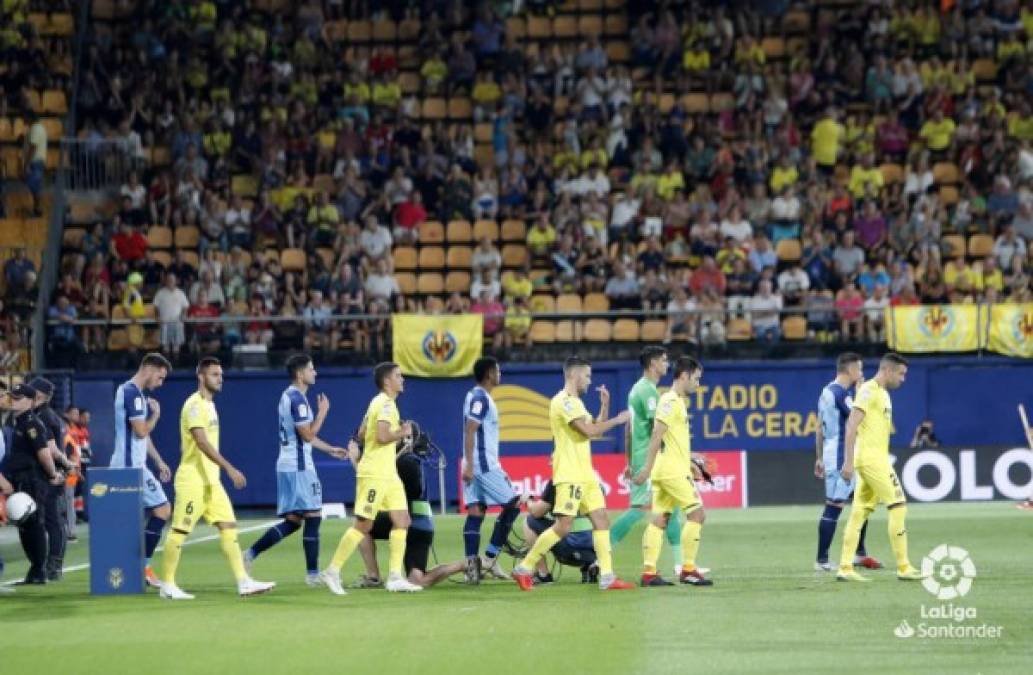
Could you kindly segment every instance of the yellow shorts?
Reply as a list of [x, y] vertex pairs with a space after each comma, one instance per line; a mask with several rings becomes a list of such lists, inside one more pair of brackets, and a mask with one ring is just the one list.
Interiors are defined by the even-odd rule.
[[202, 518], [210, 524], [219, 523], [232, 523], [236, 521], [231, 501], [221, 483], [206, 485], [200, 483], [176, 484], [175, 504], [172, 522], [172, 528], [191, 533], [193, 528]]
[[888, 505], [905, 502], [906, 499], [895, 470], [887, 463], [874, 465], [856, 467], [856, 483], [853, 502], [854, 506], [872, 509], [880, 503]]
[[652, 480], [652, 512], [657, 513], [671, 513], [676, 508], [681, 508], [687, 512], [694, 510], [702, 505], [693, 482], [687, 477], [676, 477]]
[[372, 521], [380, 511], [408, 511], [408, 506], [404, 486], [399, 478], [380, 479], [376, 478], [361, 477], [357, 479], [355, 505], [355, 515]]
[[606, 506], [604, 496], [598, 481], [555, 483], [556, 502], [553, 509], [553, 515], [573, 516], [584, 515], [599, 510], [605, 510]]

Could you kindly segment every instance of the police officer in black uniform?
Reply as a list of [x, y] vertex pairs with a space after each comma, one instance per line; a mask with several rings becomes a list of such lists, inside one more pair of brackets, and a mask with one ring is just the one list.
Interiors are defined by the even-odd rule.
[[[56, 485], [49, 485], [45, 493], [46, 515], [44, 525], [48, 539], [48, 553], [46, 565], [46, 573], [48, 581], [61, 580], [67, 536], [64, 514], [66, 513], [64, 484]], [[37, 392], [35, 399], [35, 414], [47, 430], [48, 444], [57, 467], [66, 473], [74, 469], [73, 465], [64, 454], [61, 448], [65, 433], [64, 421], [49, 405], [55, 389], [53, 383], [43, 377], [35, 377], [28, 385]]]
[[19, 534], [22, 546], [30, 563], [30, 568], [22, 584], [43, 584], [47, 583], [46, 566], [48, 550], [47, 534], [44, 525], [46, 517], [46, 499], [49, 486], [59, 486], [64, 484], [65, 476], [56, 469], [53, 456], [48, 443], [47, 429], [33, 412], [37, 391], [28, 385], [20, 384], [11, 389], [4, 407], [12, 411], [14, 415], [14, 432], [7, 465], [10, 480], [16, 490], [24, 492], [33, 498], [37, 506], [36, 512], [19, 525]]

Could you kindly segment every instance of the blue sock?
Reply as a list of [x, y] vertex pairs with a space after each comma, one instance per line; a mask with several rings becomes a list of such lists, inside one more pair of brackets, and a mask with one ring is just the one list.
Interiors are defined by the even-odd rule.
[[865, 557], [867, 556], [865, 544], [865, 538], [868, 521], [866, 520], [860, 532], [856, 554], [858, 556]]
[[464, 526], [463, 533], [466, 558], [474, 557], [478, 555], [480, 542], [480, 531], [484, 518], [483, 516], [475, 516], [468, 513]]
[[298, 523], [285, 519], [267, 530], [258, 541], [253, 544], [249, 550], [253, 558], [257, 558], [261, 553], [270, 548], [286, 537], [297, 531], [301, 527]]
[[514, 522], [519, 514], [518, 500], [515, 497], [514, 500], [507, 504], [496, 520], [491, 537], [489, 545], [486, 550], [486, 555], [492, 558], [496, 557], [508, 538]]
[[304, 521], [304, 529], [302, 534], [304, 551], [306, 560], [306, 569], [309, 574], [317, 574], [319, 570], [318, 565], [319, 543], [319, 531], [322, 518], [318, 516], [314, 517], [306, 517]]
[[152, 514], [147, 523], [145, 529], [145, 558], [146, 564], [149, 564], [154, 552], [160, 541], [163, 529], [167, 521]]
[[819, 541], [817, 555], [817, 562], [828, 562], [828, 556], [829, 548], [834, 537], [838, 521], [843, 509], [826, 504], [824, 511], [819, 522]]

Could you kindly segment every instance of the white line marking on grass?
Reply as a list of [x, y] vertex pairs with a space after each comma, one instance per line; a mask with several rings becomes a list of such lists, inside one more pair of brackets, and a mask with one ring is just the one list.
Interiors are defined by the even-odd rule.
[[[190, 539], [184, 542], [183, 547], [214, 540], [219, 538], [218, 531], [214, 534], [207, 535], [194, 539]], [[246, 533], [267, 528], [279, 522], [279, 520], [274, 520], [265, 523], [244, 528], [238, 528], [238, 534]], [[90, 563], [84, 563], [65, 567], [62, 572], [67, 573], [84, 570], [90, 567]], [[15, 579], [0, 583], [3, 586], [11, 586], [17, 584], [20, 580]], [[161, 545], [156, 548], [155, 553], [164, 550], [164, 546]]]

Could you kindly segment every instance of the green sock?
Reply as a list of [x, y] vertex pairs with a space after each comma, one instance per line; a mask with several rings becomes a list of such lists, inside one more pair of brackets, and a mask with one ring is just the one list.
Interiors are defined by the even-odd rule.
[[625, 538], [631, 529], [646, 515], [645, 511], [635, 508], [631, 508], [622, 513], [611, 525], [610, 532], [612, 544], [617, 544]]
[[668, 524], [665, 530], [666, 535], [666, 539], [671, 548], [673, 561], [675, 561], [675, 565], [682, 565], [681, 524], [679, 520], [680, 509], [675, 509], [670, 516]]

